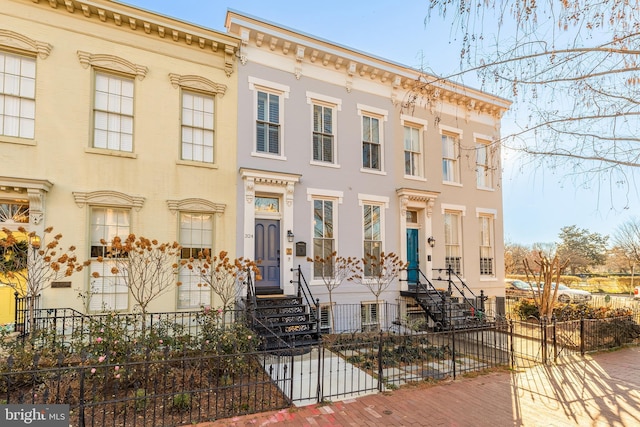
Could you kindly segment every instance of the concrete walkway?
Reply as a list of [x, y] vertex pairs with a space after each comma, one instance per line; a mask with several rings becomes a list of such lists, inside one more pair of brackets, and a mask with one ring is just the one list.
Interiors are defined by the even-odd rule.
[[516, 371], [502, 371], [442, 382], [432, 386], [423, 385], [322, 405], [314, 405], [239, 417], [199, 424], [199, 427], [284, 425], [289, 426], [463, 426], [482, 427], [525, 426], [530, 427], [591, 426], [595, 427], [614, 426], [627, 427], [640, 426], [640, 348], [633, 347], [612, 352], [567, 360], [563, 364], [552, 366], [538, 366]]
[[[263, 357], [263, 366], [272, 366], [271, 376], [274, 382], [286, 393], [291, 392], [291, 397], [295, 406], [303, 407], [317, 402], [317, 398], [307, 399], [308, 396], [317, 396], [318, 390], [315, 390], [319, 377], [324, 388], [322, 392], [324, 396], [340, 396], [336, 400], [346, 400], [377, 393], [378, 385], [378, 380], [367, 373], [347, 362], [340, 356], [327, 350], [323, 352], [323, 363], [318, 363], [318, 349], [316, 347], [309, 353], [291, 358]], [[365, 388], [369, 391], [354, 392], [347, 388], [352, 384], [356, 384], [358, 389]], [[283, 378], [289, 378], [285, 371], [293, 369], [293, 385], [290, 379], [284, 381]], [[344, 374], [348, 371], [350, 375], [348, 384], [343, 381]], [[318, 366], [331, 367], [322, 372], [318, 372]]]

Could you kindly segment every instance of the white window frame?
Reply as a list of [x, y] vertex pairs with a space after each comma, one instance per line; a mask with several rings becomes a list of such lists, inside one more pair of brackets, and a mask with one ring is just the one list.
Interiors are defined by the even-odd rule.
[[327, 302], [325, 303], [320, 303], [320, 328], [322, 333], [334, 333], [333, 329], [335, 325], [333, 323], [333, 319], [335, 312], [336, 302], [331, 303]]
[[[476, 217], [478, 218], [479, 236], [479, 252], [480, 272], [481, 278], [496, 278], [495, 227], [497, 215], [497, 210], [493, 209], [476, 208]], [[483, 258], [490, 258], [490, 270], [485, 267], [487, 262], [485, 259], [483, 264]], [[488, 225], [488, 237], [485, 232], [485, 225]]]
[[381, 324], [381, 312], [380, 307], [385, 301], [381, 300], [377, 302], [375, 301], [361, 301], [361, 326], [362, 332], [378, 332], [380, 328]]
[[[253, 112], [253, 150], [251, 155], [257, 157], [263, 157], [281, 160], [286, 160], [285, 149], [286, 148], [284, 135], [285, 119], [285, 99], [289, 98], [290, 90], [288, 86], [249, 76], [248, 78], [249, 84], [249, 88], [253, 93], [253, 102], [252, 106]], [[262, 152], [257, 150], [258, 98], [259, 92], [262, 92], [279, 96], [279, 154], [271, 154], [267, 152]]]
[[[0, 79], [2, 83], [0, 91], [0, 137], [13, 138], [20, 140], [35, 140], [35, 130], [37, 59], [33, 56], [0, 50]], [[9, 67], [7, 63], [12, 63], [14, 67]]]
[[[364, 258], [366, 253], [366, 242], [379, 242], [380, 246], [378, 252], [381, 253], [385, 251], [385, 211], [388, 207], [389, 203], [388, 197], [369, 195], [359, 195], [359, 204], [362, 208], [361, 212], [362, 248], [362, 258]], [[379, 239], [367, 239], [367, 230], [365, 221], [365, 217], [367, 206], [379, 208]], [[370, 276], [365, 273], [365, 279]]]
[[[476, 148], [476, 183], [478, 189], [489, 190], [494, 190], [494, 180], [495, 176], [494, 172], [495, 168], [492, 152], [492, 138], [488, 136], [480, 135], [474, 133], [474, 137]], [[484, 152], [484, 163], [482, 163], [482, 155]]]
[[[321, 200], [333, 202], [333, 245], [334, 251], [338, 252], [339, 235], [338, 216], [339, 206], [343, 201], [343, 192], [341, 191], [313, 188], [307, 188], [307, 199], [310, 203], [311, 227], [310, 233], [313, 241], [315, 238], [315, 229], [314, 225], [315, 211], [315, 201]], [[311, 283], [313, 285], [324, 285], [324, 281], [320, 278], [316, 279], [315, 274], [314, 263], [311, 263], [310, 271]], [[315, 244], [312, 244], [312, 250], [311, 258], [315, 258]]]
[[443, 125], [439, 125], [439, 132], [441, 136], [442, 156], [442, 177], [443, 183], [448, 184], [461, 186], [460, 153], [460, 148], [463, 135], [462, 130]]
[[[114, 263], [107, 260], [97, 261], [98, 256], [103, 255], [106, 249], [116, 235], [124, 240], [131, 233], [132, 215], [131, 209], [124, 207], [103, 206], [98, 205], [90, 207], [90, 273], [99, 272], [100, 277], [96, 278], [90, 274], [90, 296], [89, 311], [98, 312], [104, 309], [119, 311], [127, 311], [129, 307], [129, 289], [121, 274], [111, 274], [111, 267]], [[99, 210], [103, 210], [107, 213], [113, 211], [112, 215], [118, 215], [125, 214], [128, 219], [128, 225], [117, 223], [109, 224], [99, 224], [94, 215]], [[96, 227], [102, 228], [104, 232], [96, 233]], [[101, 244], [99, 239], [105, 239], [107, 246]], [[112, 292], [105, 292], [103, 290], [113, 288]], [[108, 285], [107, 281], [114, 281], [113, 285]], [[113, 302], [109, 302], [106, 298], [113, 298]], [[126, 296], [122, 303], [122, 295]]]
[[[214, 233], [214, 212], [202, 212], [180, 211], [178, 215], [179, 227], [178, 239], [182, 248], [181, 257], [182, 260], [187, 260], [191, 257], [197, 258], [200, 251], [207, 249], [211, 255], [213, 255]], [[178, 277], [181, 283], [176, 293], [176, 308], [179, 310], [197, 309], [204, 306], [211, 306], [212, 300], [212, 289], [208, 286], [203, 286], [200, 273], [185, 268], [180, 270]], [[187, 215], [202, 216], [209, 216], [210, 229], [200, 228], [199, 242], [193, 240], [194, 231], [199, 231], [192, 227], [188, 230], [191, 236], [184, 235], [186, 230], [183, 226], [183, 216]], [[186, 294], [186, 299], [182, 297]], [[183, 304], [182, 301], [188, 301]]]
[[[425, 154], [424, 153], [424, 133], [427, 128], [427, 121], [422, 119], [404, 115], [401, 115], [401, 124], [403, 127], [403, 135], [404, 159], [403, 164], [404, 168], [404, 178], [415, 180], [426, 181], [424, 173]], [[416, 162], [418, 166], [418, 174], [407, 174], [406, 165], [406, 156], [407, 150], [405, 136], [405, 128], [413, 129], [418, 131], [418, 152], [410, 151], [413, 153], [417, 153], [418, 158]]]
[[[93, 127], [92, 148], [95, 149], [116, 152], [133, 153], [134, 149], [135, 98], [135, 78], [132, 76], [101, 70], [94, 70], [93, 107]], [[111, 85], [128, 83], [131, 88], [131, 94], [124, 90], [120, 90], [120, 93], [112, 92]], [[98, 128], [98, 115], [106, 115], [106, 128]], [[107, 91], [102, 90], [98, 83], [99, 78], [108, 78]], [[99, 133], [105, 133], [106, 137], [104, 142], [97, 137]], [[101, 98], [106, 98], [106, 107], [97, 104], [102, 104]], [[111, 139], [114, 135], [118, 136], [117, 144]]]
[[[379, 108], [361, 104], [357, 104], [357, 112], [360, 117], [361, 153], [361, 157], [360, 162], [361, 166], [360, 170], [361, 172], [386, 175], [385, 168], [385, 158], [384, 154], [385, 150], [385, 127], [384, 122], [388, 121], [388, 111]], [[363, 153], [365, 141], [364, 136], [364, 118], [367, 117], [379, 120], [378, 121], [378, 141], [369, 141], [377, 144], [379, 151], [379, 168], [372, 168], [364, 166], [364, 153]]]
[[[444, 221], [445, 266], [447, 269], [451, 265], [453, 273], [460, 275], [462, 275], [464, 270], [463, 247], [463, 226], [462, 222], [463, 216], [463, 211], [451, 209], [443, 209]], [[448, 218], [450, 217], [455, 217], [457, 221], [455, 225], [456, 229], [454, 233], [449, 232], [448, 228], [450, 226]], [[451, 258], [454, 258], [456, 263], [452, 264], [446, 261]]]
[[479, 237], [480, 243], [479, 247], [480, 275], [484, 276], [495, 277], [495, 255], [494, 232], [494, 221], [492, 216], [486, 215], [478, 215], [479, 227]]
[[[337, 134], [338, 124], [338, 116], [337, 112], [341, 111], [342, 103], [341, 99], [307, 91], [306, 94], [307, 102], [310, 106], [311, 118], [311, 155], [310, 164], [320, 166], [339, 167], [338, 158], [338, 138]], [[315, 126], [315, 108], [318, 106], [324, 108], [331, 108], [332, 114], [331, 118], [332, 122], [332, 127], [330, 135], [332, 136], [332, 156], [333, 158], [331, 162], [314, 159], [314, 137], [316, 133]]]
[[[183, 88], [181, 91], [181, 137], [180, 158], [182, 161], [198, 163], [212, 164], [216, 164], [216, 134], [215, 130], [216, 106], [216, 98], [213, 94], [205, 93]], [[185, 149], [187, 145], [192, 147], [190, 158], [185, 157]], [[193, 97], [193, 102], [192, 106], [187, 106], [185, 101], [187, 97]], [[190, 130], [191, 136], [191, 141], [185, 141], [185, 136]], [[196, 158], [196, 150], [201, 151], [201, 159]], [[211, 107], [207, 112], [207, 102], [209, 102]], [[197, 105], [195, 104], [200, 100], [203, 106]], [[210, 144], [207, 144], [208, 137], [210, 137]], [[200, 136], [199, 141], [197, 141], [197, 136]]]
[[[315, 259], [316, 255], [322, 258], [326, 257], [326, 253], [316, 254], [316, 240], [322, 240], [323, 242], [331, 241], [331, 253], [337, 250], [337, 226], [336, 222], [338, 211], [338, 202], [336, 199], [326, 198], [314, 197], [312, 201], [312, 222], [313, 226], [312, 235], [312, 258]], [[316, 211], [315, 206], [317, 202], [322, 203], [323, 209], [323, 215], [324, 213], [324, 208], [326, 203], [331, 203], [332, 218], [331, 219], [331, 227], [332, 237], [326, 237], [326, 226], [322, 231], [323, 236], [316, 236], [316, 230], [317, 222], [315, 213]], [[322, 280], [322, 276], [316, 276], [316, 264], [314, 261], [313, 266], [313, 280]], [[326, 219], [323, 219], [322, 223], [325, 224], [327, 223]]]

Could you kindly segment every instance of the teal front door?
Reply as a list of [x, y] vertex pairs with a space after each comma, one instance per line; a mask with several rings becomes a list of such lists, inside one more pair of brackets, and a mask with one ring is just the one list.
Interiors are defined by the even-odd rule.
[[408, 283], [413, 284], [417, 283], [418, 276], [419, 260], [419, 256], [418, 229], [407, 228], [406, 232], [407, 242], [407, 263], [408, 261], [407, 270], [407, 279]]

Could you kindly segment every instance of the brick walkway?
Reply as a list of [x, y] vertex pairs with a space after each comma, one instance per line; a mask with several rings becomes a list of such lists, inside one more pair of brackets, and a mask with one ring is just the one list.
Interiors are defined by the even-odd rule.
[[462, 426], [466, 427], [541, 426], [618, 426], [625, 427], [640, 426], [640, 348], [633, 347], [617, 351], [579, 358], [554, 366], [539, 366], [515, 372], [504, 371], [450, 381], [433, 386], [420, 386], [323, 405], [314, 405], [239, 417], [199, 424], [198, 427], [285, 425], [290, 426]]

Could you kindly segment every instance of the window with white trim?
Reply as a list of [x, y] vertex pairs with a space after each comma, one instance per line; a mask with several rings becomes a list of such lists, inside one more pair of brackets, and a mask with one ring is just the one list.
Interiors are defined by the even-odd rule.
[[480, 274], [484, 276], [494, 276], [494, 231], [494, 221], [493, 216], [487, 215], [479, 215], [480, 245]]
[[281, 128], [280, 109], [281, 95], [276, 93], [259, 90], [257, 92], [257, 110], [256, 133], [256, 152], [273, 155], [281, 155]]
[[381, 123], [380, 118], [365, 114], [362, 115], [362, 145], [363, 161], [362, 165], [364, 169], [381, 170], [381, 157], [382, 153], [381, 144]]
[[461, 212], [455, 211], [445, 211], [444, 215], [445, 237], [445, 263], [447, 268], [451, 268], [453, 273], [462, 274], [462, 250], [461, 245], [462, 243]]
[[422, 168], [422, 152], [421, 129], [414, 126], [406, 125], [404, 127], [404, 153], [405, 175], [415, 177], [423, 177]]
[[380, 326], [379, 319], [379, 314], [378, 305], [374, 302], [361, 302], [361, 318], [362, 332], [377, 332]]
[[[181, 255], [181, 260], [188, 260], [192, 257], [197, 259], [199, 254], [206, 250], [210, 255], [212, 252], [213, 238], [213, 213], [202, 213], [180, 212], [179, 216], [180, 220], [179, 229], [179, 242], [182, 248]], [[181, 309], [198, 308], [211, 305], [211, 288], [205, 285], [199, 272], [194, 270], [184, 268], [180, 270], [178, 279], [180, 283], [177, 294], [177, 308]]]
[[[375, 259], [379, 259], [382, 252], [382, 206], [375, 204], [369, 204], [365, 203], [363, 206], [363, 234], [364, 238], [363, 247], [364, 258], [367, 259], [371, 257]], [[364, 267], [364, 273], [365, 277], [370, 277], [375, 275], [369, 262]]]
[[447, 182], [460, 183], [459, 147], [459, 136], [457, 135], [446, 133], [441, 134], [442, 142], [442, 161], [443, 181]]
[[322, 333], [333, 333], [333, 313], [334, 306], [328, 303], [320, 303], [320, 327]]
[[30, 139], [34, 139], [35, 127], [35, 93], [36, 59], [32, 57], [14, 54], [0, 51], [0, 135]]
[[[315, 199], [313, 203], [313, 258], [318, 258], [326, 260], [334, 260], [331, 256], [335, 249], [334, 220], [336, 217], [334, 214], [335, 204], [333, 200]], [[314, 278], [319, 279], [333, 277], [333, 264], [324, 262], [314, 262]]]
[[94, 130], [93, 147], [98, 148], [118, 151], [133, 152], [134, 91], [134, 79], [120, 75], [112, 74], [96, 71], [95, 76], [94, 123]]
[[[122, 208], [102, 207], [91, 207], [90, 238], [91, 243], [90, 288], [91, 298], [89, 307], [91, 311], [114, 310], [128, 310], [129, 291], [122, 271], [115, 273], [111, 270], [115, 267], [115, 261], [106, 259], [100, 262], [97, 258], [106, 256], [110, 250], [110, 245], [115, 237], [119, 237], [124, 241], [130, 233], [130, 210]], [[92, 277], [96, 271], [99, 277]]]
[[331, 163], [335, 163], [335, 144], [334, 121], [335, 107], [318, 103], [313, 103], [313, 161]]
[[477, 186], [479, 188], [493, 188], [493, 169], [491, 151], [491, 145], [490, 141], [476, 140], [476, 164]]
[[181, 159], [184, 160], [208, 163], [214, 163], [214, 97], [200, 93], [183, 90], [182, 95], [182, 116]]

